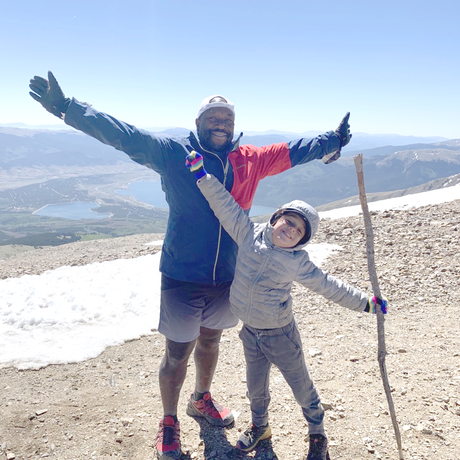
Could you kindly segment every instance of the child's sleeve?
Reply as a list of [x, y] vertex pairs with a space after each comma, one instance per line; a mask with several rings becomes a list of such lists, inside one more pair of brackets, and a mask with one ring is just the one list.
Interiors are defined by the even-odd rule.
[[320, 269], [312, 262], [308, 259], [308, 255], [306, 255], [307, 260], [302, 266], [295, 280], [311, 290], [340, 305], [351, 310], [358, 311], [364, 311], [368, 302], [368, 295], [346, 283], [336, 278], [324, 271]]
[[213, 175], [208, 174], [197, 181], [197, 185], [208, 202], [211, 208], [225, 230], [238, 245], [240, 245], [248, 233], [252, 231], [254, 225], [248, 216], [236, 202], [232, 196], [224, 187]]

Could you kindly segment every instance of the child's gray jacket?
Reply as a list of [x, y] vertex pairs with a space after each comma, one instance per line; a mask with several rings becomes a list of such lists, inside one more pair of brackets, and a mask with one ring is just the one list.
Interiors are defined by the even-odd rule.
[[[293, 281], [298, 282], [326, 298], [352, 310], [363, 311], [367, 304], [368, 295], [333, 277], [317, 267], [309, 258], [308, 252], [304, 249], [305, 245], [287, 249], [274, 246], [272, 242], [273, 227], [269, 223], [261, 224], [253, 223], [228, 192], [216, 178], [208, 174], [196, 183], [209, 203], [211, 208], [227, 232], [238, 245], [238, 253], [234, 279], [231, 287], [230, 298], [232, 312], [247, 325], [261, 329], [279, 328], [288, 324], [293, 320], [291, 290]], [[303, 201], [294, 201], [282, 207], [293, 207], [305, 215], [306, 211], [302, 207]], [[313, 222], [312, 233], [316, 232], [319, 222]], [[312, 216], [305, 216], [310, 220]]]

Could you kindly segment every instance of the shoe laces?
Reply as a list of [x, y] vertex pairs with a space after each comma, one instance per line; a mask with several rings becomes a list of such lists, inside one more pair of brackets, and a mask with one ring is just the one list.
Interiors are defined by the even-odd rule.
[[263, 434], [267, 427], [267, 425], [263, 426], [257, 426], [253, 424], [252, 425], [252, 426], [244, 432], [244, 435], [249, 439], [251, 443], [256, 439]]
[[159, 441], [164, 445], [171, 445], [175, 442], [179, 440], [180, 436], [179, 422], [173, 422], [173, 426], [169, 423], [165, 424], [165, 420], [161, 420], [157, 438], [158, 442]]
[[214, 401], [211, 396], [209, 392], [204, 394], [203, 399], [200, 401], [195, 401], [197, 402], [201, 405], [203, 406], [203, 412], [208, 415], [215, 416], [219, 415], [219, 414], [223, 409], [223, 407], [219, 404]]
[[325, 438], [322, 436], [314, 436], [310, 437], [310, 455], [314, 456], [318, 456], [318, 455], [322, 457], [325, 446]]

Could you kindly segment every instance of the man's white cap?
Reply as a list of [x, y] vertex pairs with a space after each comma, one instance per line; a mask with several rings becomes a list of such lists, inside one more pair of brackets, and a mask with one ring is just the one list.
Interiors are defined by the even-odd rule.
[[235, 112], [233, 103], [226, 98], [221, 95], [215, 95], [207, 97], [203, 100], [200, 106], [197, 117], [198, 118], [207, 110], [212, 108], [219, 107], [228, 108], [235, 116]]

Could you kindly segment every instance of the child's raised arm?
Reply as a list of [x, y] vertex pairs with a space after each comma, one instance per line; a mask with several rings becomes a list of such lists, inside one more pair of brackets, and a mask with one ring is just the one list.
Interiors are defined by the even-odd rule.
[[196, 151], [192, 151], [186, 158], [185, 164], [197, 181], [197, 185], [221, 224], [233, 240], [239, 245], [241, 244], [247, 234], [252, 231], [254, 225], [251, 221], [248, 216], [237, 203], [230, 193], [225, 188], [214, 176], [207, 173], [204, 167], [203, 156]]

